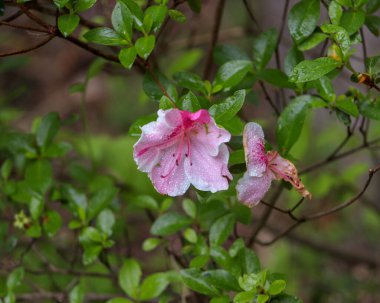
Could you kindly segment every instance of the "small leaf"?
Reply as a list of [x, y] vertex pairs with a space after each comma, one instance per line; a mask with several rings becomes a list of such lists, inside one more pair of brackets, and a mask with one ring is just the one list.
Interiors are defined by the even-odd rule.
[[358, 31], [363, 25], [365, 21], [365, 14], [362, 10], [359, 10], [355, 11], [347, 11], [343, 12], [340, 22], [340, 25], [344, 28], [345, 28], [348, 34], [351, 35]]
[[355, 103], [354, 102], [353, 98], [345, 97], [346, 96], [342, 96], [337, 99], [336, 104], [335, 104], [337, 108], [346, 113], [352, 116], [357, 117], [358, 117], [359, 113], [359, 111]]
[[48, 236], [51, 237], [55, 235], [61, 227], [62, 225], [62, 219], [59, 213], [55, 211], [47, 211], [44, 217], [43, 222], [43, 227]]
[[245, 90], [239, 90], [234, 93], [233, 96], [230, 97], [221, 103], [212, 105], [209, 110], [209, 113], [214, 117], [217, 122], [218, 123], [232, 119], [240, 110], [243, 106], [246, 94]]
[[365, 117], [376, 120], [380, 120], [380, 99], [377, 99], [373, 101], [371, 100], [366, 100], [360, 104], [360, 113]]
[[119, 273], [119, 284], [120, 286], [126, 293], [127, 294], [134, 299], [138, 298], [140, 280], [142, 274], [141, 269], [139, 264], [136, 260], [132, 259], [126, 259]]
[[132, 68], [133, 65], [136, 58], [137, 54], [136, 48], [134, 46], [129, 48], [124, 48], [120, 50], [119, 55], [118, 57], [122, 66], [128, 69]]
[[114, 298], [109, 300], [105, 303], [133, 303], [133, 302], [127, 299], [121, 298]]
[[186, 269], [180, 271], [181, 277], [185, 285], [191, 289], [199, 293], [210, 296], [216, 296], [219, 294], [216, 288], [206, 281], [204, 277], [202, 277], [200, 271], [196, 269]]
[[38, 146], [43, 147], [44, 147], [50, 144], [57, 133], [59, 129], [61, 124], [59, 116], [57, 113], [50, 113], [43, 117], [43, 118], [37, 129], [36, 134], [36, 139]]
[[277, 43], [278, 35], [276, 29], [269, 29], [258, 36], [255, 40], [253, 46], [253, 60], [254, 66], [257, 70], [261, 70], [265, 68], [267, 64], [270, 60], [275, 50]]
[[5, 180], [7, 180], [9, 177], [12, 170], [13, 164], [11, 159], [6, 159], [2, 165], [1, 168], [1, 177]]
[[183, 13], [179, 11], [174, 9], [170, 9], [168, 12], [170, 18], [177, 22], [182, 23], [186, 22], [186, 17]]
[[195, 112], [201, 109], [201, 106], [197, 97], [190, 91], [183, 97], [182, 102], [182, 108], [183, 110], [187, 110], [191, 112]]
[[76, 0], [74, 3], [74, 11], [77, 12], [81, 12], [87, 10], [93, 6], [96, 2], [98, 0]]
[[197, 234], [194, 229], [190, 228], [187, 228], [184, 232], [184, 238], [189, 242], [193, 244], [197, 243]]
[[184, 215], [180, 214], [176, 212], [169, 212], [160, 216], [153, 224], [151, 228], [151, 233], [154, 235], [163, 236], [167, 236], [175, 233], [183, 228], [184, 228], [190, 225], [192, 221], [190, 218]]
[[84, 292], [83, 288], [80, 283], [79, 285], [75, 286], [70, 292], [69, 297], [69, 303], [82, 303], [84, 299]]
[[195, 203], [191, 200], [187, 198], [186, 198], [183, 200], [182, 207], [186, 214], [192, 218], [194, 218], [196, 217], [197, 209]]
[[128, 41], [130, 42], [132, 38], [133, 17], [127, 5], [122, 2], [117, 2], [112, 12], [111, 20], [112, 24], [113, 27], [118, 34], [123, 37]]
[[49, 189], [52, 183], [52, 171], [51, 162], [45, 159], [40, 159], [42, 160], [37, 160], [27, 165], [25, 173], [25, 180], [33, 190], [41, 194], [45, 194]]
[[153, 50], [155, 45], [155, 36], [151, 35], [143, 37], [142, 37], [137, 40], [135, 44], [136, 49], [137, 53], [141, 58], [146, 59], [147, 59], [150, 54]]
[[236, 61], [230, 61], [224, 64], [218, 69], [215, 80], [215, 85], [219, 84], [226, 88], [235, 86], [240, 83], [247, 73], [251, 70], [252, 66], [252, 62], [244, 60], [238, 60]]
[[341, 5], [340, 5], [335, 1], [333, 0], [329, 5], [328, 9], [328, 13], [332, 24], [339, 25], [341, 17], [342, 17], [343, 10]]
[[[111, 186], [106, 187], [99, 189], [101, 190], [96, 191], [89, 201], [88, 208], [88, 219], [90, 220], [94, 218], [104, 209], [108, 207], [116, 196], [118, 191], [117, 189]], [[81, 202], [80, 204], [83, 204], [82, 208], [85, 204]]]
[[43, 197], [32, 197], [29, 208], [30, 210], [31, 215], [34, 220], [38, 220], [42, 212], [44, 206], [44, 202], [42, 198]]
[[201, 77], [196, 74], [188, 72], [178, 72], [173, 75], [173, 78], [179, 87], [180, 86], [186, 88], [190, 90], [200, 91], [204, 91], [204, 83], [201, 78]]
[[150, 300], [159, 296], [166, 289], [169, 284], [166, 273], [156, 273], [149, 276], [145, 279], [144, 280], [141, 286], [140, 299], [141, 300], [145, 301], [146, 300]]
[[314, 31], [317, 25], [320, 15], [320, 0], [302, 0], [293, 6], [289, 13], [288, 21], [288, 25], [290, 33], [295, 42], [299, 43], [304, 40], [311, 35]]
[[341, 65], [341, 63], [331, 58], [326, 57], [322, 57], [314, 60], [305, 60], [296, 65], [290, 77], [291, 82], [299, 83], [306, 82], [318, 79], [323, 76], [327, 74]]
[[63, 35], [65, 37], [69, 36], [75, 30], [79, 24], [80, 20], [80, 18], [78, 15], [74, 14], [66, 14], [58, 17], [58, 27], [60, 31]]
[[318, 32], [317, 32], [315, 33], [314, 33], [309, 37], [305, 40], [299, 44], [298, 49], [303, 52], [314, 48], [315, 47], [325, 40], [328, 36], [322, 33]]
[[19, 267], [15, 269], [8, 275], [6, 283], [7, 289], [8, 291], [12, 291], [21, 284], [22, 281], [24, 277], [24, 269], [23, 267]]
[[281, 293], [285, 290], [286, 286], [286, 282], [283, 280], [276, 280], [272, 282], [269, 289], [269, 294], [273, 296], [277, 295]]
[[229, 291], [241, 291], [241, 287], [240, 289], [237, 279], [229, 272], [225, 270], [221, 269], [218, 269], [214, 270], [209, 270], [202, 273], [202, 275], [205, 279], [207, 281], [212, 285], [219, 289]]
[[289, 76], [291, 75], [295, 66], [299, 63], [304, 60], [304, 56], [303, 56], [302, 52], [299, 51], [295, 45], [293, 46], [292, 46], [286, 56], [285, 55], [284, 68], [285, 74]]
[[126, 40], [120, 35], [115, 31], [109, 28], [103, 27], [99, 27], [101, 28], [96, 28], [90, 30], [84, 34], [84, 38], [91, 42], [99, 44], [112, 46], [127, 45], [128, 41]]
[[[144, 16], [144, 24], [145, 22], [145, 18], [147, 17], [152, 21], [151, 26], [153, 31], [157, 33], [158, 30], [162, 25], [164, 21], [168, 11], [167, 7], [163, 5], [153, 5], [148, 7], [145, 11]], [[149, 32], [149, 30], [146, 31]]]
[[105, 210], [101, 211], [97, 218], [96, 224], [98, 229], [108, 236], [108, 237], [112, 235], [113, 229], [113, 227], [115, 223], [115, 217], [113, 212], [109, 209], [103, 209]]
[[147, 238], [143, 243], [142, 247], [144, 251], [151, 251], [153, 250], [161, 244], [161, 239], [157, 238]]
[[219, 218], [211, 225], [210, 232], [210, 243], [213, 244], [220, 245], [224, 243], [232, 232], [234, 224], [236, 220], [234, 214], [227, 214]]

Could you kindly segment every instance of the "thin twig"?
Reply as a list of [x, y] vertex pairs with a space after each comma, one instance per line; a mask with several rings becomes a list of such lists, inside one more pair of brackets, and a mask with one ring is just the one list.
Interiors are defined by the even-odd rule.
[[260, 80], [259, 83], [260, 87], [261, 87], [266, 99], [269, 103], [272, 108], [277, 116], [281, 115], [279, 110], [274, 103], [267, 90], [264, 83]]
[[46, 44], [56, 36], [48, 36], [48, 37], [39, 43], [31, 47], [15, 51], [12, 52], [0, 53], [0, 57], [5, 57], [27, 53], [34, 50], [39, 48], [45, 45]]
[[225, 3], [225, 0], [219, 0], [219, 1], [216, 8], [215, 16], [212, 33], [212, 36], [208, 50], [206, 55], [205, 64], [203, 75], [204, 80], [205, 79], [210, 79], [212, 66], [213, 50], [218, 40], [221, 22], [222, 17]]
[[262, 29], [260, 25], [255, 17], [251, 8], [247, 0], [243, 0], [243, 2], [245, 6], [249, 16], [251, 19], [255, 24], [260, 32], [262, 32]]

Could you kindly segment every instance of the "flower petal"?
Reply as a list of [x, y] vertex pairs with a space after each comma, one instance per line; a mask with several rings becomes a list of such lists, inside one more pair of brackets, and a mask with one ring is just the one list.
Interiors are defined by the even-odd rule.
[[230, 133], [226, 130], [217, 126], [213, 118], [211, 118], [209, 124], [199, 125], [191, 130], [189, 134], [193, 142], [198, 141], [195, 143], [203, 145], [204, 150], [211, 156], [217, 156], [219, 152], [219, 146], [223, 143], [229, 142], [231, 138]]
[[247, 170], [250, 176], [255, 177], [259, 177], [263, 175], [267, 169], [268, 161], [265, 153], [264, 138], [264, 134], [262, 129], [260, 125], [254, 122], [250, 122], [245, 126], [243, 134], [243, 142], [247, 166]]
[[[157, 121], [151, 122], [145, 125], [141, 128], [142, 134], [139, 140], [134, 146], [134, 158], [138, 166], [138, 169], [144, 172], [149, 172], [158, 162], [160, 151], [174, 144], [180, 140], [181, 130], [182, 132], [181, 116], [178, 110], [170, 110], [166, 111], [158, 110], [158, 117]], [[176, 122], [179, 124], [174, 124]]]
[[264, 174], [260, 177], [251, 177], [247, 171], [242, 178], [238, 182], [236, 188], [239, 200], [249, 207], [256, 206], [264, 197], [266, 193], [270, 187], [272, 178], [271, 178], [270, 174]]
[[184, 194], [190, 186], [190, 182], [186, 175], [184, 168], [184, 156], [180, 157], [180, 159], [172, 155], [177, 155], [178, 151], [179, 143], [167, 148], [161, 152], [160, 160], [153, 168], [149, 175], [155, 188], [159, 193], [171, 196], [178, 196]]
[[207, 147], [196, 140], [190, 138], [190, 144], [191, 144], [189, 156], [185, 160], [185, 171], [188, 178], [193, 185], [199, 190], [215, 192], [228, 189], [229, 184], [228, 180], [232, 180], [232, 176], [228, 170], [227, 166], [229, 155], [228, 147], [224, 144], [220, 145], [218, 155], [214, 157], [207, 152]]
[[283, 179], [283, 180], [291, 183], [295, 188], [303, 197], [311, 199], [311, 195], [309, 191], [305, 187], [298, 175], [297, 169], [293, 163], [288, 160], [281, 157], [278, 153], [274, 151], [270, 151], [268, 154], [268, 158], [270, 162], [269, 165], [269, 169], [273, 172], [274, 178], [278, 180]]

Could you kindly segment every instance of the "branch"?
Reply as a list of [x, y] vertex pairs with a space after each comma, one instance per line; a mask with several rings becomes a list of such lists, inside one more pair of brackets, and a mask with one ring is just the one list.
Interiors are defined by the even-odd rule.
[[306, 222], [322, 218], [335, 213], [346, 208], [355, 202], [360, 199], [367, 189], [370, 184], [372, 180], [374, 175], [380, 170], [380, 165], [375, 168], [369, 169], [368, 173], [368, 177], [361, 191], [352, 198], [346, 202], [342, 204], [325, 211], [317, 212], [317, 213], [301, 217], [292, 225], [287, 228], [286, 230], [279, 234], [269, 241], [262, 241], [258, 239], [254, 240], [259, 244], [265, 246], [270, 245], [274, 243], [278, 240], [287, 235], [297, 227], [302, 224]]
[[255, 17], [251, 8], [247, 0], [243, 0], [243, 2], [245, 6], [249, 16], [251, 19], [255, 24], [260, 32], [262, 32], [262, 29], [260, 25]]
[[279, 110], [274, 103], [269, 94], [266, 88], [264, 83], [263, 83], [260, 79], [259, 84], [262, 89], [265, 96], [265, 97], [274, 111], [277, 116], [281, 115]]
[[33, 46], [28, 48], [15, 51], [12, 52], [0, 53], [0, 57], [5, 57], [22, 54], [27, 53], [34, 50], [39, 48], [45, 45], [46, 44], [56, 36], [50, 35], [52, 36], [49, 36], [45, 39], [39, 43]]
[[218, 40], [221, 22], [222, 17], [225, 3], [225, 0], [219, 0], [219, 2], [216, 9], [211, 41], [207, 52], [204, 71], [203, 76], [204, 79], [209, 79], [211, 75], [212, 63], [213, 54], [213, 50]]

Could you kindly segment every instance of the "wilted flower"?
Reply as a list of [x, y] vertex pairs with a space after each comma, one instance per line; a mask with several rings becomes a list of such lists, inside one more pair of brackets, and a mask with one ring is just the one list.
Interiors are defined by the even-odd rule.
[[243, 134], [243, 142], [247, 167], [247, 171], [239, 181], [236, 187], [239, 200], [251, 207], [257, 205], [262, 199], [270, 187], [272, 180], [283, 180], [291, 183], [302, 196], [305, 197], [311, 198], [311, 194], [306, 190], [298, 175], [296, 167], [288, 160], [283, 158], [275, 151], [271, 151], [265, 152], [264, 139], [264, 135], [261, 126], [252, 122], [246, 125]]
[[227, 147], [224, 143], [230, 140], [230, 133], [224, 129], [217, 126], [207, 110], [200, 110], [194, 113], [178, 109], [158, 110], [158, 120], [142, 126], [142, 136], [134, 146], [134, 158], [140, 171], [147, 172], [157, 192], [171, 196], [183, 195], [192, 183], [199, 190], [214, 192], [227, 189], [232, 176], [227, 167], [229, 152]]

